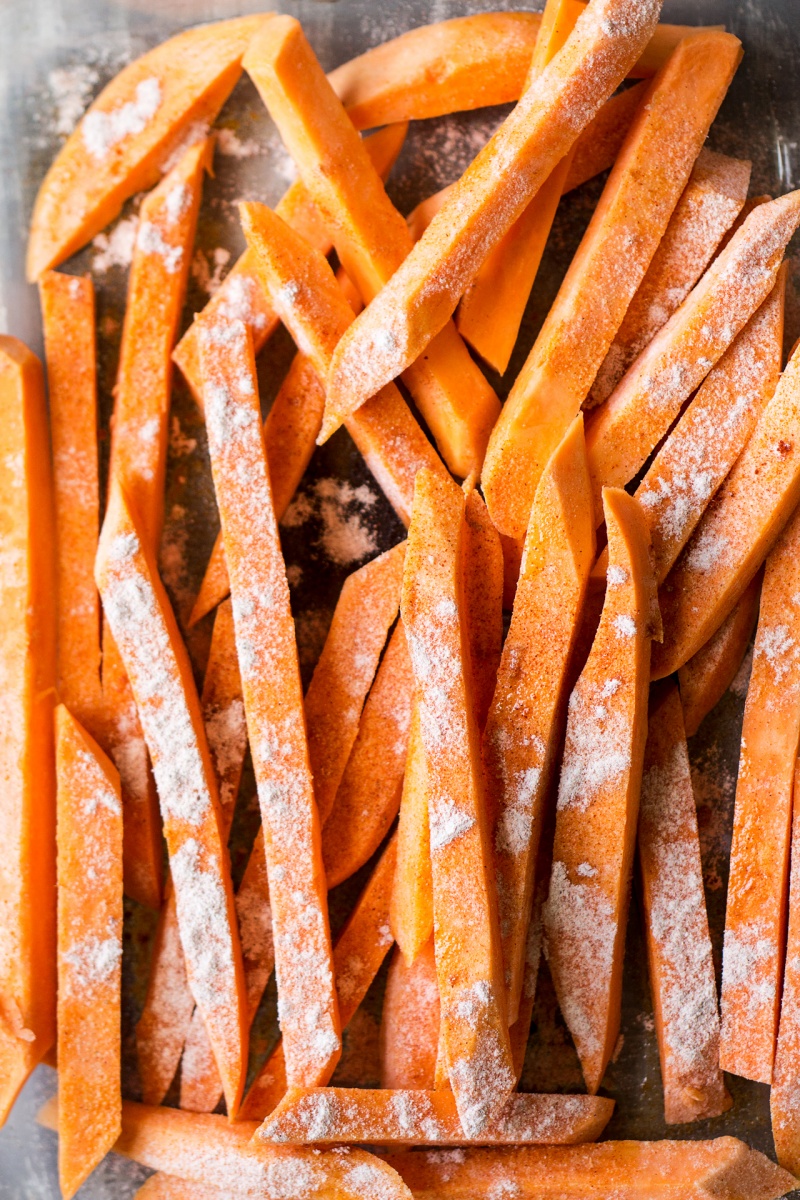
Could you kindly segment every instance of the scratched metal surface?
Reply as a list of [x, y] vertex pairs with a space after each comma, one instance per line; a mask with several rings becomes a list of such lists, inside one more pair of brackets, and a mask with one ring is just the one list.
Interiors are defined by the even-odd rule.
[[[60, 144], [57, 69], [84, 83], [87, 101], [125, 62], [186, 25], [260, 9], [255, 0], [1, 0], [0, 16], [0, 328], [41, 348], [36, 292], [25, 284], [22, 268], [26, 225], [38, 183]], [[665, 0], [664, 19], [690, 23], [724, 23], [742, 39], [747, 53], [710, 137], [712, 148], [753, 159], [753, 193], [780, 193], [800, 184], [800, 94], [796, 86], [800, 41], [800, 0]], [[374, 554], [403, 536], [397, 520], [379, 493], [343, 429], [314, 458], [301, 490], [305, 501], [283, 533], [305, 677], [314, 666], [342, 580], [358, 562], [337, 551], [336, 531], [347, 526], [346, 543]], [[629, 929], [621, 1048], [602, 1089], [618, 1101], [606, 1136], [644, 1138], [738, 1135], [772, 1155], [767, 1088], [730, 1077], [733, 1111], [714, 1121], [669, 1129], [663, 1123], [659, 1071], [639, 909], [634, 895]], [[217, 177], [205, 189], [198, 244], [204, 255], [191, 282], [184, 322], [205, 302], [201, 275], [220, 266], [219, 247], [235, 255], [242, 246], [232, 202], [244, 197], [276, 202], [286, 185], [286, 158], [252, 87], [243, 80], [221, 115], [247, 154], [217, 158]], [[175, 388], [162, 569], [180, 618], [185, 621], [217, 528], [203, 429], [191, 400], [178, 381]], [[740, 679], [692, 741], [691, 750], [702, 839], [709, 911], [719, 967], [731, 822], [744, 689]], [[485, 0], [299, 0], [272, 6], [299, 16], [326, 69], [413, 25], [488, 8]], [[414, 126], [388, 186], [402, 212], [458, 175], [503, 115], [502, 109], [425, 122]], [[42, 1066], [30, 1081], [0, 1137], [0, 1200], [49, 1200], [58, 1196], [55, 1137], [34, 1124], [38, 1105], [55, 1090], [55, 1074]], [[505, 395], [534, 338], [599, 195], [602, 181], [594, 181], [562, 203], [508, 373], [492, 382]], [[543, 969], [522, 1086], [527, 1090], [578, 1090], [582, 1086], [577, 1060], [555, 1006], [552, 985]], [[103, 430], [107, 428], [125, 292], [125, 269], [98, 270], [102, 260], [90, 249], [71, 261], [68, 270], [95, 270], [100, 328], [100, 384]], [[128, 903], [125, 930], [124, 1093], [137, 1099], [133, 1029], [141, 1006], [154, 922], [153, 915]], [[376, 1085], [382, 972], [348, 1031], [337, 1083]], [[111, 1155], [82, 1188], [82, 1200], [127, 1200], [149, 1172]], [[252, 778], [245, 777], [232, 846], [234, 872], [240, 875], [257, 821]], [[280, 333], [258, 363], [264, 403], [268, 408], [292, 353], [289, 338]], [[256, 1022], [251, 1069], [264, 1057], [276, 1037], [275, 996], [270, 988]], [[367, 870], [331, 894], [333, 929], [343, 922]], [[199, 678], [207, 652], [211, 622], [205, 621], [188, 638]], [[788, 344], [800, 333], [800, 306], [794, 280], [790, 289]], [[495, 8], [523, 8], [513, 0], [493, 0]]]

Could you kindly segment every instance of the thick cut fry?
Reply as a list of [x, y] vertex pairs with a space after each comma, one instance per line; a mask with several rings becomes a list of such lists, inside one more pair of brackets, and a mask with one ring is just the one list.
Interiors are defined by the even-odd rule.
[[644, 277], [630, 304], [617, 334], [598, 372], [591, 390], [590, 403], [597, 404], [607, 399], [632, 362], [676, 310], [703, 274], [719, 245], [741, 211], [747, 195], [752, 163], [716, 154], [704, 148], [700, 151], [688, 182]]
[[433, 939], [418, 953], [412, 965], [407, 965], [399, 945], [395, 950], [388, 972], [381, 1021], [381, 1087], [395, 1089], [433, 1090], [440, 1023], [440, 1008]]
[[117, 215], [126, 199], [153, 186], [183, 142], [214, 120], [241, 73], [241, 58], [251, 37], [268, 19], [263, 14], [194, 27], [164, 42], [129, 65], [114, 78], [93, 103], [52, 164], [40, 188], [34, 208], [28, 250], [27, 271], [30, 282], [77, 251]]
[[218, 794], [189, 659], [150, 550], [129, 509], [122, 490], [117, 486], [111, 494], [98, 550], [96, 577], [106, 615], [133, 691], [156, 777], [175, 893], [178, 921], [191, 991], [204, 1017], [222, 1075], [229, 1114], [236, 1115], [248, 1059], [243, 972], [226, 848], [222, 838]]
[[417, 686], [419, 731], [426, 762], [437, 971], [451, 1082], [465, 1134], [475, 1138], [497, 1117], [515, 1083], [508, 1036], [502, 962], [478, 731], [465, 656], [469, 653], [466, 634], [461, 562], [465, 497], [455, 484], [426, 471], [418, 474], [408, 543], [401, 607]]
[[4, 795], [0, 804], [0, 994], [0, 1126], [5, 1120], [26, 1078], [54, 1043], [56, 1016], [55, 772], [53, 718], [56, 678], [55, 551], [52, 485], [43, 374], [39, 360], [18, 340], [0, 334], [0, 543], [3, 549], [0, 576], [0, 770]]
[[621, 150], [648, 87], [648, 82], [644, 81], [613, 95], [602, 107], [593, 120], [580, 135], [571, 152], [570, 163], [563, 186], [563, 192], [567, 193], [612, 167]]
[[587, 441], [595, 495], [596, 520], [600, 521], [599, 498], [603, 485], [623, 486], [634, 477], [679, 413], [684, 402], [699, 385], [773, 289], [787, 243], [800, 222], [800, 190], [759, 206], [751, 213], [691, 293], [629, 369], [607, 401], [597, 412], [587, 430]]
[[388, 283], [345, 335], [334, 355], [328, 381], [328, 401], [333, 411], [353, 410], [416, 360], [446, 323], [488, 253], [522, 213], [529, 201], [627, 73], [655, 27], [660, 5], [657, 0], [592, 0], [566, 44], [525, 92], [523, 98], [454, 187], [432, 224]]
[[506, 1190], [522, 1200], [641, 1200], [729, 1200], [776, 1200], [795, 1187], [795, 1180], [766, 1157], [735, 1138], [725, 1137], [709, 1141], [611, 1142], [581, 1147], [517, 1148], [424, 1153], [410, 1152], [390, 1156], [387, 1161], [393, 1164], [412, 1190], [416, 1200], [465, 1200]]
[[[334, 952], [334, 969], [342, 1028], [346, 1027], [367, 993], [392, 943], [388, 920], [390, 897], [396, 862], [396, 836], [388, 844], [338, 939]], [[286, 1068], [282, 1042], [280, 1040], [259, 1073], [244, 1101], [242, 1117], [263, 1120], [283, 1098], [287, 1088]]]
[[715, 975], [706, 909], [696, 812], [680, 699], [675, 684], [657, 685], [651, 694], [648, 732], [642, 780], [638, 843], [642, 879], [651, 988], [659, 1047], [666, 1124], [674, 1124], [718, 1116], [733, 1104], [725, 1087], [719, 1063], [720, 1029]]
[[389, 630], [396, 619], [399, 607], [406, 543], [400, 544], [351, 574], [344, 583], [324, 646], [305, 697], [304, 704], [308, 743], [308, 752], [320, 822], [323, 826], [329, 815], [357, 734], [363, 705], [374, 678]]
[[605, 489], [604, 500], [610, 555], [606, 599], [590, 655], [570, 698], [566, 742], [560, 776], [550, 889], [544, 912], [544, 944], [559, 1003], [577, 1048], [589, 1093], [598, 1091], [619, 1032], [623, 957], [647, 721], [647, 698], [655, 587], [650, 563], [647, 527], [639, 503], [619, 489]]
[[678, 677], [686, 734], [691, 737], [696, 733], [704, 719], [718, 703], [733, 681], [742, 663], [756, 623], [761, 585], [761, 576], [757, 573], [732, 611], [709, 641], [678, 670]]
[[771, 1078], [777, 1032], [785, 940], [794, 771], [800, 742], [800, 614], [797, 600], [800, 583], [800, 517], [794, 515], [766, 560], [753, 658], [742, 731], [727, 898], [721, 1002], [722, 1018], [720, 1061], [724, 1070], [769, 1084]]
[[[244, 61], [312, 197], [329, 225], [339, 259], [365, 301], [369, 302], [394, 273], [412, 249], [413, 239], [404, 219], [391, 203], [355, 129], [327, 79], [297, 20], [286, 16], [269, 23], [275, 37], [254, 40]], [[451, 470], [462, 477], [480, 468], [489, 434], [499, 412], [499, 400], [450, 324], [440, 334], [421, 362], [408, 367], [404, 379]], [[326, 440], [358, 404], [332, 404], [328, 396], [320, 441]]]
[[59, 1172], [62, 1194], [68, 1200], [114, 1144], [121, 1131], [120, 1042], [122, 927], [122, 810], [118, 773], [106, 756], [63, 705], [56, 710], [58, 798], [58, 994]]
[[368, 860], [381, 843], [398, 812], [409, 741], [414, 684], [403, 623], [399, 621], [390, 638], [362, 712], [357, 734], [323, 832], [323, 857], [329, 889], [348, 878]]
[[653, 648], [652, 677], [661, 678], [680, 668], [709, 640], [738, 602], [800, 500], [800, 348], [787, 365], [770, 402], [766, 405], [752, 436], [658, 592], [665, 628], [664, 643]]
[[533, 347], [509, 395], [488, 447], [482, 482], [492, 518], [502, 534], [523, 537], [535, 488], [544, 466], [586, 398], [600, 366], [657, 249], [740, 58], [741, 44], [729, 34], [712, 33], [688, 36], [650, 86], [638, 110], [591, 221]]
[[502, 612], [504, 563], [499, 537], [490, 519], [484, 502], [479, 493], [467, 488], [462, 552], [460, 562], [462, 576], [461, 584], [467, 645], [468, 688], [472, 696], [477, 730], [482, 735], [492, 700], [503, 646], [503, 619]]
[[771, 1082], [770, 1101], [773, 1137], [779, 1164], [797, 1175], [800, 1170], [800, 1097], [797, 1086], [798, 1064], [800, 1060], [800, 802], [800, 764], [795, 769], [793, 788], [793, 809], [788, 927], [784, 972], [780, 1005], [780, 1020]]
[[526, 942], [524, 970], [517, 1019], [510, 1027], [509, 1032], [515, 1071], [518, 1081], [523, 1071], [532, 1022], [542, 950], [542, 911], [547, 895], [551, 863], [549, 851], [543, 854], [541, 842], [537, 869], [537, 882]]
[[[446, 1090], [431, 1091], [329, 1088], [309, 1090], [292, 1089], [259, 1129], [260, 1140], [276, 1143], [307, 1144], [344, 1143], [376, 1143], [387, 1146], [420, 1145], [469, 1145], [471, 1141], [461, 1127], [453, 1093]], [[513, 1095], [500, 1115], [480, 1132], [481, 1144], [572, 1144], [596, 1140], [613, 1113], [613, 1100], [591, 1096]]]
[[179, 1064], [195, 1003], [188, 979], [184, 954], [180, 939], [175, 894], [172, 882], [168, 880], [154, 940], [148, 986], [142, 1013], [136, 1028], [137, 1057], [143, 1098], [146, 1104], [160, 1105], [166, 1095]]
[[577, 417], [541, 477], [532, 508], [517, 593], [483, 742], [488, 794], [492, 799], [493, 843], [510, 1025], [517, 1021], [524, 971], [525, 949], [535, 881], [534, 875], [543, 813], [564, 718], [568, 667], [578, 628], [595, 545], [582, 417]]
[[410, 731], [399, 813], [397, 867], [392, 896], [390, 917], [392, 933], [409, 967], [415, 962], [418, 954], [433, 935], [433, 886], [431, 872], [428, 795], [428, 778], [425, 750], [421, 737], [419, 708], [416, 700], [412, 705]]
[[44, 331], [53, 462], [56, 544], [56, 582], [58, 598], [57, 683], [59, 697], [73, 715], [93, 736], [102, 736], [103, 703], [100, 676], [100, 606], [93, 571], [99, 528], [99, 478], [98, 473], [94, 290], [91, 279], [47, 271], [40, 280], [39, 289]]
[[339, 1016], [333, 976], [325, 881], [320, 842], [320, 827], [309, 763], [295, 635], [284, 563], [273, 506], [260, 415], [252, 342], [243, 322], [219, 326], [201, 338], [200, 361], [212, 470], [230, 577], [236, 638], [248, 732], [262, 816], [273, 921], [280, 1017], [290, 1082], [299, 1086], [319, 1086], [329, 1079], [341, 1054]]
[[[218, 289], [195, 319], [173, 352], [173, 360], [181, 371], [198, 405], [202, 408], [202, 386], [199, 373], [199, 338], [201, 330], [212, 328], [219, 320], [241, 319], [249, 326], [256, 355], [278, 326], [280, 319], [271, 306], [268, 297], [260, 283], [254, 253], [245, 249]], [[323, 255], [327, 255], [332, 247], [332, 239], [302, 181], [295, 181], [277, 205], [275, 209], [282, 219]], [[366, 138], [364, 145], [378, 173], [386, 179], [405, 141], [407, 124], [389, 126]], [[278, 487], [275, 479], [273, 483], [277, 499]]]

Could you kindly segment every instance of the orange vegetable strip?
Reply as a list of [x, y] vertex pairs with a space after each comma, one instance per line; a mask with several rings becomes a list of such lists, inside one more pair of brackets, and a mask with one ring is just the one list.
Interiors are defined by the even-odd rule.
[[729, 615], [708, 642], [678, 670], [678, 679], [687, 737], [696, 733], [705, 717], [712, 711], [732, 683], [742, 663], [756, 623], [761, 585], [761, 575], [757, 573]]
[[659, 6], [657, 0], [592, 0], [564, 47], [525, 92], [521, 100], [454, 187], [431, 225], [388, 283], [347, 332], [335, 352], [328, 381], [328, 400], [333, 412], [351, 411], [416, 360], [446, 323], [488, 253], [521, 214], [538, 189], [627, 73], [655, 27]]
[[[231, 1122], [223, 1115], [186, 1113], [174, 1108], [148, 1106], [124, 1100], [122, 1107], [122, 1133], [114, 1147], [114, 1152], [160, 1172], [176, 1176], [203, 1188], [207, 1185], [245, 1200], [265, 1200], [282, 1196], [297, 1200], [358, 1200], [412, 1200], [411, 1193], [391, 1167], [366, 1151], [345, 1147], [330, 1152], [264, 1145], [252, 1140], [259, 1123], [245, 1120]], [[55, 1129], [58, 1116], [55, 1098], [44, 1106], [37, 1118], [40, 1124]]]
[[642, 783], [638, 843], [643, 889], [650, 981], [659, 1047], [666, 1124], [675, 1124], [718, 1116], [732, 1106], [720, 1069], [720, 1028], [715, 974], [706, 908], [696, 811], [679, 693], [673, 682], [652, 689]]
[[687, 36], [654, 81], [642, 101], [591, 220], [532, 349], [513, 386], [488, 446], [482, 481], [491, 516], [501, 533], [518, 538], [524, 534], [536, 484], [543, 468], [585, 400], [600, 367], [658, 247], [741, 56], [741, 45], [733, 36], [716, 32]]
[[71, 276], [51, 271], [44, 274], [38, 283], [44, 330], [52, 449], [56, 537], [56, 563], [58, 602], [58, 635], [57, 684], [60, 699], [88, 730], [101, 737], [103, 705], [100, 677], [100, 602], [92, 574], [99, 530], [99, 478], [98, 473], [94, 290], [91, 278]]
[[518, 1081], [523, 1071], [532, 1021], [542, 950], [542, 910], [546, 897], [551, 865], [549, 853], [545, 856], [540, 853], [540, 861], [537, 865], [537, 881], [526, 941], [523, 977], [516, 1021], [510, 1025], [509, 1033], [516, 1076]]
[[416, 1200], [471, 1200], [475, 1197], [515, 1187], [521, 1200], [609, 1200], [611, 1196], [626, 1200], [668, 1200], [677, 1195], [686, 1200], [775, 1200], [795, 1186], [792, 1176], [736, 1138], [724, 1137], [708, 1141], [607, 1142], [586, 1146], [467, 1149], [460, 1152], [406, 1152], [389, 1156], [387, 1160], [397, 1169], [412, 1190]]
[[705, 271], [720, 243], [742, 210], [750, 181], [751, 163], [717, 154], [703, 147], [698, 156], [685, 189], [677, 204], [658, 247], [592, 385], [590, 400], [595, 405], [607, 399], [630, 365], [677, 309]]
[[770, 1101], [773, 1138], [779, 1164], [796, 1175], [800, 1168], [800, 1099], [797, 1088], [797, 1065], [800, 1060], [800, 910], [800, 805], [800, 764], [796, 764], [793, 784], [793, 807], [788, 916], [788, 927], [777, 1042], [771, 1080]]
[[178, 921], [190, 987], [205, 1020], [220, 1068], [229, 1114], [236, 1115], [248, 1059], [242, 963], [226, 849], [222, 836], [218, 794], [190, 663], [152, 555], [118, 485], [111, 492], [98, 550], [96, 577], [107, 618], [133, 691], [156, 777], [175, 893]]
[[[346, 1027], [359, 1007], [380, 968], [393, 940], [388, 923], [389, 903], [395, 868], [397, 838], [393, 837], [388, 844], [338, 938], [334, 951], [334, 969], [342, 1028]], [[242, 1117], [263, 1120], [283, 1098], [287, 1088], [286, 1069], [283, 1044], [280, 1040], [256, 1078], [245, 1099], [242, 1110]]]
[[158, 45], [121, 71], [93, 102], [51, 166], [38, 192], [32, 219], [27, 265], [28, 280], [35, 281], [43, 272], [70, 257], [113, 220], [128, 197], [151, 188], [170, 165], [175, 152], [200, 129], [213, 122], [241, 74], [241, 57], [251, 37], [268, 19], [263, 14], [198, 26]]
[[428, 800], [428, 779], [425, 751], [421, 736], [418, 704], [416, 700], [412, 703], [408, 748], [399, 810], [397, 868], [391, 902], [390, 921], [393, 934], [409, 967], [414, 963], [419, 953], [433, 935], [433, 888], [431, 868]]
[[241, 678], [237, 659], [232, 604], [228, 601], [219, 606], [216, 613], [201, 699], [206, 735], [219, 791], [223, 839], [227, 840], [233, 817], [247, 745], [247, 734], [242, 697]]
[[467, 667], [469, 674], [469, 688], [473, 699], [476, 724], [480, 735], [484, 728], [494, 692], [503, 644], [503, 619], [502, 610], [504, 565], [500, 542], [481, 495], [467, 484], [461, 560], [462, 589], [468, 650]]
[[634, 362], [604, 405], [597, 411], [586, 433], [595, 495], [596, 519], [600, 520], [599, 501], [601, 486], [626, 484], [634, 477], [679, 413], [684, 402], [699, 385], [773, 289], [786, 245], [800, 222], [800, 192], [794, 192], [754, 209], [677, 311]]
[[378, 848], [398, 812], [409, 741], [414, 683], [403, 624], [399, 621], [390, 638], [362, 712], [357, 734], [340, 782], [331, 812], [323, 830], [322, 847], [328, 887], [332, 888], [355, 873]]
[[439, 995], [433, 942], [432, 938], [418, 954], [411, 965], [407, 964], [399, 947], [395, 949], [388, 972], [382, 1014], [380, 1040], [381, 1064], [381, 1087], [396, 1089], [433, 1089], [440, 1023]]
[[3, 555], [0, 589], [0, 774], [4, 784], [0, 812], [0, 897], [0, 1126], [4, 1122], [27, 1077], [56, 1040], [56, 905], [55, 820], [56, 794], [53, 717], [56, 679], [55, 540], [49, 443], [43, 373], [39, 360], [19, 340], [0, 334], [0, 533]]
[[535, 880], [535, 871], [543, 814], [566, 708], [567, 672], [578, 630], [595, 544], [590, 508], [590, 493], [582, 417], [577, 417], [541, 477], [530, 516], [519, 583], [483, 741], [488, 796], [492, 797], [493, 843], [510, 1025], [517, 1021], [524, 971], [525, 951]]
[[[243, 320], [250, 327], [256, 355], [278, 326], [280, 319], [270, 305], [268, 297], [261, 286], [253, 252], [246, 249], [204, 308], [196, 317], [172, 353], [173, 360], [181, 371], [197, 403], [202, 407], [201, 382], [199, 372], [199, 338], [201, 330], [212, 328], [220, 318]], [[288, 190], [276, 206], [276, 211], [286, 223], [323, 254], [327, 255], [333, 246], [330, 235], [304, 184], [298, 179]], [[364, 139], [365, 148], [382, 179], [387, 177], [405, 141], [407, 124], [389, 126]]]
[[753, 658], [742, 731], [727, 898], [721, 1002], [722, 1016], [720, 1063], [726, 1071], [769, 1084], [771, 1080], [776, 1038], [785, 941], [794, 772], [800, 740], [800, 627], [796, 599], [799, 587], [800, 519], [796, 514], [789, 522], [766, 560]]
[[120, 1036], [122, 929], [122, 810], [118, 773], [107, 757], [62, 704], [56, 711], [58, 798], [58, 987], [59, 1173], [62, 1195], [71, 1197], [114, 1144], [121, 1130]]
[[273, 921], [280, 1015], [290, 1083], [309, 1087], [327, 1082], [341, 1054], [339, 1015], [334, 987], [324, 871], [321, 858], [320, 827], [309, 762], [295, 634], [285, 570], [274, 512], [261, 424], [252, 340], [243, 322], [219, 326], [201, 338], [200, 359], [210, 456], [231, 585], [235, 631], [249, 739], [261, 807]]
[[[242, 224], [250, 245], [257, 251], [261, 278], [290, 333], [312, 360], [321, 378], [325, 377], [335, 345], [354, 317], [325, 259], [302, 241], [277, 215], [263, 205], [241, 204]], [[390, 384], [346, 421], [345, 425], [377, 481], [405, 525], [410, 521], [414, 480], [418, 469], [425, 467], [446, 477], [447, 471], [394, 384]]]
[[605, 489], [604, 504], [610, 551], [609, 582], [600, 622], [588, 660], [570, 698], [566, 742], [560, 775], [550, 890], [544, 910], [544, 944], [559, 1003], [577, 1048], [589, 1094], [597, 1092], [619, 1033], [622, 969], [630, 880], [635, 844], [643, 757], [647, 730], [647, 697], [654, 586], [646, 524], [638, 502], [621, 490]]
[[620, 152], [649, 84], [643, 81], [638, 84], [615, 94], [602, 106], [592, 121], [581, 134], [572, 149], [570, 163], [563, 186], [564, 195], [613, 166]]
[[135, 1194], [134, 1200], [228, 1200], [233, 1194], [228, 1187], [223, 1191], [200, 1183], [188, 1181], [162, 1172], [157, 1172], [147, 1178]]
[[464, 631], [466, 616], [461, 589], [465, 497], [456, 484], [424, 471], [418, 475], [407, 551], [401, 608], [417, 685], [419, 730], [426, 763], [437, 971], [451, 1082], [465, 1134], [476, 1138], [499, 1113], [515, 1084], [508, 1037], [500, 941], [484, 798], [480, 746], [469, 674], [463, 667], [468, 645]]
[[654, 647], [651, 668], [655, 679], [679, 669], [705, 644], [733, 609], [763, 562], [800, 499], [800, 353], [796, 350], [782, 375], [772, 399], [766, 405], [750, 439], [658, 592], [666, 636], [662, 645]]
[[398, 614], [406, 543], [400, 544], [348, 576], [342, 588], [323, 649], [304, 701], [309, 757], [320, 822], [323, 826], [329, 815], [351, 751], [356, 738], [363, 705], [374, 678], [389, 631]]
[[[286, 15], [270, 25], [275, 37], [254, 40], [244, 61], [312, 197], [328, 223], [340, 262], [366, 302], [372, 299], [411, 251], [414, 242], [405, 221], [390, 201], [356, 131], [326, 77], [298, 22]], [[443, 330], [422, 361], [409, 367], [404, 379], [452, 472], [463, 476], [480, 469], [489, 433], [500, 409], [498, 398], [469, 354], [451, 323]], [[358, 404], [333, 405], [329, 394], [319, 441], [325, 441]]]
[[[464, 1136], [452, 1091], [388, 1090], [352, 1088], [321, 1089], [291, 1089], [259, 1130], [259, 1139], [275, 1143], [318, 1144], [349, 1142], [394, 1145], [469, 1145], [472, 1139]], [[568, 1144], [596, 1140], [612, 1115], [614, 1100], [591, 1096], [513, 1095], [504, 1110], [480, 1135], [482, 1144]]]

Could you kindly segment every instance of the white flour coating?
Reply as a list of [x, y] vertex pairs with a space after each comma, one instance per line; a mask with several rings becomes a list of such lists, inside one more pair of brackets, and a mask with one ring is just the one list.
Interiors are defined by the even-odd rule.
[[238, 159], [242, 159], [264, 155], [265, 149], [254, 139], [242, 139], [230, 128], [220, 128], [216, 134], [216, 148], [221, 155]]
[[779, 952], [776, 943], [767, 926], [755, 921], [737, 925], [736, 931], [726, 926], [723, 949], [723, 1040], [730, 1038], [732, 1004], [725, 1004], [725, 994], [735, 989], [736, 999], [736, 1033], [764, 1020], [764, 1010], [771, 1011], [776, 999], [774, 961]]
[[94, 988], [99, 988], [109, 982], [119, 967], [122, 955], [121, 930], [116, 935], [101, 940], [94, 936], [75, 942], [60, 956], [72, 969], [68, 976], [69, 980], [70, 990], [77, 987], [82, 991], [90, 991]]
[[162, 97], [162, 87], [158, 78], [150, 77], [137, 83], [134, 99], [109, 112], [91, 111], [84, 117], [81, 128], [84, 143], [89, 153], [97, 163], [107, 159], [114, 146], [130, 136], [142, 133], [161, 105]]
[[570, 698], [567, 734], [559, 784], [557, 806], [559, 810], [572, 809], [583, 813], [601, 795], [606, 786], [624, 777], [631, 767], [631, 728], [625, 701], [609, 706], [606, 702], [620, 690], [619, 680], [608, 680], [600, 685], [587, 683], [581, 680]]
[[160, 229], [155, 223], [148, 221], [142, 221], [139, 226], [136, 247], [139, 252], [149, 255], [156, 255], [162, 258], [167, 273], [174, 274], [180, 269], [183, 259], [183, 247], [179, 245], [173, 246], [166, 241]]
[[195, 838], [187, 838], [169, 860], [174, 882], [181, 942], [186, 956], [190, 985], [196, 1002], [205, 1014], [214, 1013], [222, 1019], [230, 1035], [234, 1036], [235, 1013], [229, 1010], [229, 998], [235, 994], [236, 984], [233, 966], [233, 952], [222, 864], [205, 850]]
[[139, 223], [138, 217], [132, 216], [120, 220], [114, 225], [109, 233], [100, 233], [92, 241], [93, 252], [91, 267], [93, 274], [102, 275], [111, 269], [117, 267], [127, 268], [131, 264], [136, 243]]
[[232, 810], [235, 800], [235, 791], [233, 775], [238, 776], [245, 753], [247, 735], [243, 703], [241, 699], [235, 698], [223, 708], [219, 708], [205, 716], [206, 733], [217, 777], [220, 782], [220, 803], [224, 811]]
[[100, 78], [98, 70], [86, 62], [74, 66], [54, 69], [48, 75], [48, 85], [56, 105], [55, 131], [64, 138], [70, 135], [88, 106]]

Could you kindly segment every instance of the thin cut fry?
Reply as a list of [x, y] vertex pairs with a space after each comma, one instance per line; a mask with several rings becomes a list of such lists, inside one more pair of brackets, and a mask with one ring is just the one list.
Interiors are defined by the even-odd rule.
[[451, 1082], [464, 1132], [475, 1138], [497, 1117], [516, 1082], [510, 1056], [501, 952], [477, 726], [468, 672], [464, 671], [464, 655], [469, 652], [464, 631], [465, 614], [460, 584], [465, 496], [455, 484], [425, 471], [417, 476], [413, 516], [409, 534], [401, 608], [417, 686], [419, 728], [426, 761], [437, 971]]
[[56, 1009], [55, 780], [53, 715], [56, 681], [55, 538], [48, 430], [43, 374], [40, 362], [19, 340], [0, 334], [0, 533], [4, 563], [0, 578], [0, 773], [4, 785], [0, 812], [0, 1004], [0, 1127], [4, 1122], [26, 1078], [55, 1042]]
[[96, 578], [108, 620], [134, 694], [156, 778], [175, 891], [178, 921], [191, 991], [204, 1017], [222, 1075], [229, 1114], [236, 1115], [248, 1059], [242, 963], [226, 849], [221, 836], [219, 800], [189, 659], [150, 551], [118, 485], [111, 492], [98, 550]]
[[727, 898], [721, 1002], [722, 1020], [720, 1063], [726, 1071], [769, 1084], [771, 1079], [777, 1032], [785, 941], [794, 772], [800, 740], [800, 616], [796, 599], [800, 585], [800, 516], [792, 517], [766, 560], [753, 658], [742, 731]]
[[352, 411], [416, 360], [446, 323], [488, 253], [521, 214], [528, 202], [627, 73], [654, 29], [660, 6], [656, 0], [593, 0], [560, 53], [551, 61], [454, 187], [439, 213], [403, 264], [343, 338], [334, 355], [328, 382], [328, 400], [333, 412]]
[[666, 1124], [674, 1124], [717, 1116], [732, 1106], [720, 1069], [720, 1028], [715, 974], [706, 908], [696, 811], [680, 699], [675, 684], [657, 685], [651, 692], [648, 733], [642, 782], [638, 842], [643, 889], [650, 981], [659, 1047]]
[[416, 956], [412, 965], [407, 964], [399, 946], [395, 949], [388, 972], [381, 1019], [381, 1087], [395, 1089], [433, 1089], [440, 1024], [440, 1008], [433, 939]]
[[[447, 1090], [396, 1090], [331, 1088], [310, 1090], [292, 1089], [259, 1129], [259, 1138], [266, 1142], [298, 1144], [375, 1143], [388, 1146], [419, 1145], [469, 1145], [472, 1141], [462, 1130], [453, 1093]], [[480, 1144], [571, 1144], [596, 1140], [612, 1115], [614, 1100], [591, 1096], [513, 1095], [500, 1115], [481, 1131]]]
[[545, 950], [560, 1006], [577, 1048], [589, 1093], [597, 1092], [619, 1033], [623, 955], [631, 870], [635, 845], [642, 766], [647, 729], [647, 697], [654, 589], [647, 529], [639, 503], [619, 489], [605, 489], [603, 500], [611, 554], [605, 603], [590, 655], [570, 698], [566, 742], [561, 770], [549, 896], [544, 911]]
[[498, 535], [490, 519], [484, 502], [479, 493], [465, 485], [466, 495], [463, 545], [460, 560], [462, 578], [461, 583], [468, 654], [469, 689], [473, 699], [476, 724], [479, 734], [483, 733], [494, 691], [503, 646], [503, 557]]
[[590, 509], [590, 491], [582, 417], [577, 417], [541, 477], [531, 512], [519, 583], [483, 742], [488, 794], [492, 799], [493, 843], [510, 1025], [517, 1021], [524, 970], [525, 953], [542, 819], [566, 706], [567, 672], [578, 628], [595, 545]]
[[586, 398], [597, 373], [652, 260], [741, 56], [741, 44], [729, 34], [710, 33], [688, 36], [650, 86], [640, 106], [584, 236], [528, 358], [516, 380], [490, 441], [483, 474], [483, 485], [492, 518], [502, 534], [523, 537], [535, 488], [544, 466]]
[[58, 992], [59, 1172], [62, 1194], [69, 1200], [117, 1140], [121, 1130], [120, 1050], [122, 923], [122, 810], [118, 773], [108, 758], [62, 704], [56, 711], [58, 796]]
[[226, 840], [231, 826], [247, 745], [247, 735], [242, 696], [241, 680], [236, 650], [232, 604], [226, 601], [217, 608], [201, 698], [204, 725], [219, 792], [223, 836]]
[[392, 895], [390, 917], [392, 933], [409, 967], [433, 935], [433, 887], [431, 869], [428, 801], [428, 779], [425, 751], [421, 735], [418, 703], [413, 701], [408, 747], [399, 812], [397, 866]]
[[800, 1100], [797, 1087], [797, 1065], [800, 1060], [800, 802], [800, 763], [795, 768], [793, 787], [793, 810], [789, 896], [788, 930], [780, 1007], [780, 1020], [771, 1082], [770, 1101], [773, 1137], [779, 1164], [796, 1175], [800, 1169]]

